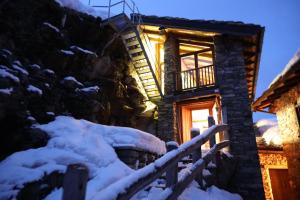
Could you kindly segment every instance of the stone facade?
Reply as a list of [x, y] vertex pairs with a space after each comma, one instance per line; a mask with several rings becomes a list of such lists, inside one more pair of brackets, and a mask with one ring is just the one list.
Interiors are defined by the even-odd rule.
[[287, 160], [285, 156], [282, 151], [259, 151], [259, 156], [261, 168], [261, 173], [262, 173], [265, 196], [265, 199], [268, 200], [274, 200], [274, 198], [272, 192], [271, 180], [270, 179], [269, 169], [287, 169]]
[[173, 76], [175, 71], [179, 68], [179, 45], [177, 39], [172, 35], [168, 35], [165, 42], [164, 47], [165, 50], [164, 55], [165, 68], [164, 71], [164, 88], [165, 88], [163, 100], [160, 102], [158, 102], [158, 111], [159, 115], [158, 120], [158, 136], [165, 141], [169, 141], [172, 140], [177, 141], [177, 135], [176, 112], [176, 105], [172, 102], [172, 98], [175, 90], [174, 85], [175, 85]]
[[279, 99], [275, 100], [274, 104], [272, 108], [276, 113], [280, 132], [283, 139], [283, 150], [287, 158], [289, 178], [290, 180], [290, 185], [293, 190], [295, 195], [294, 199], [300, 199], [300, 130], [299, 125], [296, 114], [295, 105], [300, 105], [300, 83], [292, 88], [287, 92], [281, 95]]
[[[248, 92], [245, 67], [242, 44], [233, 38], [222, 36], [217, 36], [214, 41], [215, 45], [215, 62], [217, 85], [219, 89], [222, 107], [222, 110], [227, 110], [226, 120], [230, 127], [229, 131], [231, 144], [230, 148], [232, 153], [237, 159], [237, 170], [229, 185], [229, 190], [241, 194], [245, 200], [260, 200], [265, 198], [264, 193], [260, 169], [253, 124], [252, 114]], [[172, 35], [168, 35], [164, 45], [165, 51], [165, 69], [164, 73], [165, 77], [165, 94], [163, 100], [158, 103], [158, 111], [159, 115], [158, 120], [158, 136], [165, 141], [174, 140], [176, 141], [178, 133], [178, 120], [176, 115], [175, 86], [173, 73], [180, 68], [179, 51], [178, 41]], [[191, 91], [190, 98], [197, 95]], [[184, 97], [181, 101], [186, 99]]]
[[133, 169], [138, 169], [142, 168], [147, 165], [155, 161], [159, 156], [159, 155], [134, 147], [128, 146], [124, 146], [122, 147], [114, 147], [115, 150], [120, 160], [124, 162], [126, 164]]
[[217, 36], [214, 38], [215, 48], [215, 62], [216, 74], [218, 85], [220, 91], [222, 110], [227, 112], [225, 117], [223, 113], [223, 119], [226, 119], [230, 128], [229, 132], [230, 148], [231, 153], [238, 159], [238, 163], [237, 170], [232, 180], [230, 188], [231, 192], [236, 192], [242, 195], [245, 200], [260, 200], [265, 198], [264, 195], [262, 180], [260, 169], [253, 124], [252, 114], [248, 94], [245, 67], [243, 52], [243, 45], [232, 37], [226, 36]]

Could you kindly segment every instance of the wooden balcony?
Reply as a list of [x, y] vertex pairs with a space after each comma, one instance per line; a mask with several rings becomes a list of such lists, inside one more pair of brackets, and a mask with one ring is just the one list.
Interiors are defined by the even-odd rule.
[[215, 72], [214, 67], [213, 65], [210, 65], [202, 67], [174, 73], [175, 91], [186, 91], [199, 88], [203, 88], [215, 86]]

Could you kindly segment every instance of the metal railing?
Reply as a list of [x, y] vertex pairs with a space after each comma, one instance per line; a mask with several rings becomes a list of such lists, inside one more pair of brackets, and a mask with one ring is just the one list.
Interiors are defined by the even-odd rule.
[[[130, 18], [131, 18], [132, 23], [136, 25], [138, 32], [139, 35], [142, 41], [146, 51], [145, 53], [146, 53], [151, 63], [152, 70], [154, 66], [155, 68], [154, 70], [156, 78], [158, 82], [158, 87], [162, 88], [161, 87], [161, 75], [160, 64], [156, 57], [154, 52], [151, 50], [153, 49], [151, 46], [150, 40], [148, 36], [143, 30], [144, 28], [142, 18], [140, 12], [138, 8], [133, 0], [124, 0], [118, 1], [108, 0], [108, 4], [106, 5], [93, 5], [92, 2], [96, 2], [96, 0], [88, 0], [88, 5], [92, 6], [94, 8], [98, 8], [107, 9], [107, 17], [108, 19], [119, 14], [125, 14]], [[112, 12], [112, 9], [118, 7], [118, 9], [116, 13]]]
[[175, 85], [176, 91], [186, 90], [191, 89], [205, 87], [214, 86], [215, 84], [215, 79], [214, 66], [212, 65], [202, 67], [188, 70], [177, 72], [174, 73]]

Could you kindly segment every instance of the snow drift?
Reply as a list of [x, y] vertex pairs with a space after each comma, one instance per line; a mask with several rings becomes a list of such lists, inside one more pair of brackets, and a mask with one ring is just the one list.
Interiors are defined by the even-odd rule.
[[[44, 125], [38, 125], [37, 127], [47, 132], [51, 138], [48, 142], [47, 146], [41, 148], [18, 152], [13, 154], [0, 163], [0, 199], [7, 199], [12, 196], [15, 197], [19, 190], [23, 188], [24, 184], [41, 179], [45, 174], [49, 174], [54, 171], [65, 172], [67, 165], [74, 163], [85, 163], [89, 169], [89, 181], [87, 185], [87, 199], [89, 199], [98, 191], [134, 171], [119, 160], [112, 146], [114, 145], [129, 144], [156, 153], [161, 154], [165, 152], [165, 144], [157, 138], [147, 133], [135, 129], [122, 127], [106, 126], [89, 122], [85, 120], [77, 120], [71, 117], [60, 116], [54, 121]], [[56, 190], [48, 196], [48, 199], [61, 199], [61, 190]]]
[[270, 119], [262, 119], [258, 121], [257, 121], [255, 125], [258, 129], [259, 133], [268, 145], [272, 144], [273, 145], [279, 146], [282, 145], [282, 139], [279, 130], [277, 121]]

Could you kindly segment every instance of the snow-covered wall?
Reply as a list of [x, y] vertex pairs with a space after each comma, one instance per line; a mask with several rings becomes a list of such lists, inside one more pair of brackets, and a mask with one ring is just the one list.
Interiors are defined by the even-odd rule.
[[101, 17], [95, 17], [88, 12], [91, 8], [82, 5], [79, 0], [45, 0], [41, 1], [33, 0], [16, 0], [1, 2], [0, 11], [0, 25], [1, 29], [0, 40], [0, 115], [1, 133], [0, 142], [0, 161], [13, 152], [30, 148], [43, 146], [48, 142], [45, 134], [36, 132], [31, 125], [37, 123], [43, 124], [52, 121], [57, 115], [68, 115], [80, 119], [85, 119], [93, 122], [110, 125], [133, 127], [137, 127], [139, 117], [146, 107], [143, 94], [139, 90], [136, 82], [130, 73], [131, 69], [128, 65], [129, 57], [121, 39], [117, 38], [104, 52], [104, 56], [101, 56], [104, 46], [111, 40], [115, 33], [111, 27], [103, 25]]

